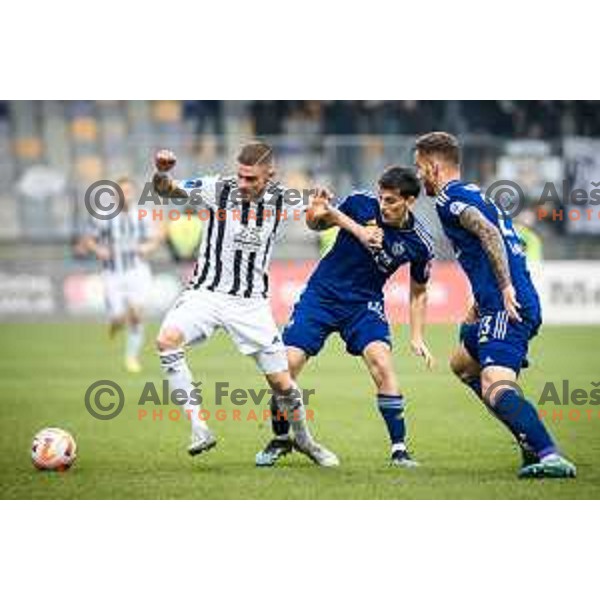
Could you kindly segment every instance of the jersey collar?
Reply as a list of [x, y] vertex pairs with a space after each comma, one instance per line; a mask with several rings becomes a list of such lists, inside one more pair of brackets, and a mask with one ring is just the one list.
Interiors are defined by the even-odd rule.
[[413, 212], [409, 208], [409, 213], [408, 217], [407, 222], [404, 226], [398, 226], [398, 227], [390, 225], [384, 222], [380, 212], [379, 217], [382, 225], [386, 226], [396, 231], [406, 232], [413, 231], [415, 224], [415, 217]]
[[439, 195], [445, 193], [450, 186], [454, 184], [458, 183], [461, 181], [458, 179], [453, 179], [449, 181], [441, 188], [441, 189], [438, 194]]

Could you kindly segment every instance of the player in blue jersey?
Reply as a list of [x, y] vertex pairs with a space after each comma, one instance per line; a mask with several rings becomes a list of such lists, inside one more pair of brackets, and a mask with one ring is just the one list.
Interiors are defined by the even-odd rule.
[[461, 344], [450, 360], [453, 372], [482, 399], [487, 407], [511, 432], [521, 447], [524, 462], [519, 477], [575, 477], [576, 467], [560, 455], [553, 440], [532, 405], [520, 395], [516, 382], [521, 368], [525, 365], [529, 341], [536, 335], [541, 324], [540, 302], [528, 270], [521, 242], [508, 216], [475, 185], [460, 181], [460, 147], [456, 137], [444, 132], [434, 132], [418, 137], [416, 144], [415, 163], [427, 195], [436, 198], [436, 209], [445, 233], [453, 245], [459, 262], [470, 282], [474, 299], [467, 322], [461, 328]]
[[[385, 315], [383, 287], [391, 275], [402, 265], [410, 262], [410, 311], [411, 349], [431, 366], [434, 360], [424, 341], [424, 329], [427, 285], [433, 251], [432, 238], [412, 212], [411, 207], [420, 191], [420, 182], [411, 168], [391, 167], [383, 173], [379, 181], [378, 197], [365, 193], [355, 193], [346, 198], [337, 208], [333, 207], [325, 190], [316, 194], [307, 215], [307, 222], [312, 229], [321, 230], [336, 226], [341, 227], [335, 243], [313, 272], [283, 334], [291, 375], [296, 379], [309, 358], [318, 355], [330, 333], [338, 332], [345, 343], [348, 354], [362, 357], [376, 386], [378, 409], [386, 424], [390, 439], [392, 464], [407, 467], [417, 466], [408, 453], [405, 440], [406, 430], [404, 417], [405, 399], [399, 389], [393, 366], [390, 329]], [[288, 422], [273, 411], [273, 431], [275, 436], [256, 458], [256, 466], [272, 466], [279, 458], [292, 450]]]

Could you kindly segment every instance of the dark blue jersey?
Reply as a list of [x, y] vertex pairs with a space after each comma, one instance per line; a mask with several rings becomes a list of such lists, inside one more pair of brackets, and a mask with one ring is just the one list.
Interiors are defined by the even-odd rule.
[[347, 197], [339, 206], [339, 210], [361, 225], [373, 224], [379, 226], [384, 232], [383, 249], [374, 253], [365, 248], [353, 235], [341, 229], [332, 248], [321, 261], [309, 280], [307, 290], [318, 293], [323, 299], [343, 303], [359, 302], [383, 299], [383, 287], [392, 274], [403, 264], [410, 263], [410, 276], [418, 283], [426, 283], [429, 277], [430, 265], [433, 254], [433, 243], [430, 235], [420, 221], [411, 214], [406, 228], [397, 228], [384, 223], [381, 215], [378, 198], [366, 193], [356, 193]]
[[513, 285], [516, 291], [518, 301], [521, 305], [521, 316], [536, 319], [539, 312], [539, 299], [528, 270], [523, 245], [508, 216], [504, 214], [500, 208], [485, 196], [477, 185], [464, 183], [456, 180], [448, 183], [439, 194], [436, 200], [436, 207], [443, 229], [453, 245], [458, 259], [470, 282], [474, 298], [478, 305], [480, 313], [485, 314], [504, 310], [503, 300], [492, 267], [479, 238], [464, 228], [459, 221], [459, 214], [469, 206], [477, 208], [488, 220], [498, 228], [504, 240]]

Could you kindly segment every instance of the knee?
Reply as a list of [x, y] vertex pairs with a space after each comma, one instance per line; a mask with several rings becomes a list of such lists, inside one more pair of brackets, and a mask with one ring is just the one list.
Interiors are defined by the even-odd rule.
[[303, 366], [303, 360], [294, 359], [290, 360], [288, 356], [288, 365], [290, 377], [295, 381], [298, 377], [302, 370]]
[[134, 326], [140, 325], [142, 321], [142, 317], [141, 312], [137, 309], [130, 309], [128, 315], [128, 319], [130, 324]]
[[182, 347], [184, 342], [183, 335], [178, 329], [172, 327], [168, 327], [161, 330], [156, 340], [156, 347], [159, 352], [163, 352], [171, 350], [175, 350]]
[[473, 369], [469, 364], [465, 362], [464, 357], [459, 354], [455, 354], [450, 357], [449, 366], [454, 375], [464, 383], [469, 381], [480, 374], [477, 369]]
[[123, 327], [126, 325], [127, 321], [127, 314], [119, 314], [111, 317], [110, 321], [110, 325], [113, 327], [118, 328]]
[[468, 376], [467, 370], [465, 369], [463, 361], [459, 360], [461, 359], [455, 355], [452, 355], [449, 361], [449, 367], [456, 377], [464, 381]]
[[295, 388], [293, 381], [288, 371], [284, 371], [277, 373], [272, 373], [267, 375], [267, 380], [273, 392], [277, 395], [284, 395], [289, 394], [291, 390]]

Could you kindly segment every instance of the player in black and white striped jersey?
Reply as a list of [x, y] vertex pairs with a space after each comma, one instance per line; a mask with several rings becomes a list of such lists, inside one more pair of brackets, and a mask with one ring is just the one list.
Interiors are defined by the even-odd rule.
[[127, 327], [127, 340], [125, 350], [125, 366], [128, 371], [136, 373], [141, 370], [140, 353], [143, 343], [144, 330], [143, 325], [143, 310], [147, 301], [151, 285], [151, 271], [146, 258], [160, 245], [161, 237], [146, 219], [141, 219], [137, 211], [132, 206], [135, 190], [130, 178], [121, 178], [118, 183], [123, 193], [124, 201], [123, 211], [108, 220], [94, 220], [84, 240], [84, 246], [96, 255], [101, 264], [106, 305], [109, 319], [109, 333], [112, 339], [122, 328]]
[[286, 352], [272, 314], [268, 298], [269, 281], [268, 270], [274, 243], [286, 224], [285, 189], [273, 181], [274, 173], [273, 151], [267, 144], [256, 142], [243, 146], [237, 158], [237, 175], [233, 177], [198, 177], [177, 182], [162, 168], [174, 166], [175, 156], [166, 150], [156, 156], [157, 172], [154, 177], [154, 187], [160, 195], [172, 197], [186, 197], [199, 202], [208, 210], [208, 220], [194, 273], [188, 286], [165, 317], [158, 336], [157, 343], [162, 366], [173, 388], [186, 390], [188, 401], [184, 407], [191, 421], [193, 438], [188, 453], [195, 455], [212, 448], [216, 443], [215, 437], [199, 415], [199, 407], [194, 401], [192, 376], [185, 357], [184, 346], [205, 342], [218, 328], [223, 328], [230, 336], [242, 354], [252, 356], [272, 389], [278, 406], [289, 415], [297, 449], [322, 466], [334, 466], [338, 464], [337, 456], [313, 440], [307, 426], [301, 394], [289, 373]]
[[279, 184], [270, 181], [258, 202], [253, 207], [251, 202], [241, 200], [243, 190], [239, 188], [236, 178], [211, 178], [195, 179], [179, 182], [184, 190], [201, 190], [205, 203], [209, 208], [209, 217], [207, 227], [190, 287], [194, 289], [204, 289], [246, 298], [268, 298], [268, 269], [276, 238], [287, 222], [283, 210], [285, 189]]

